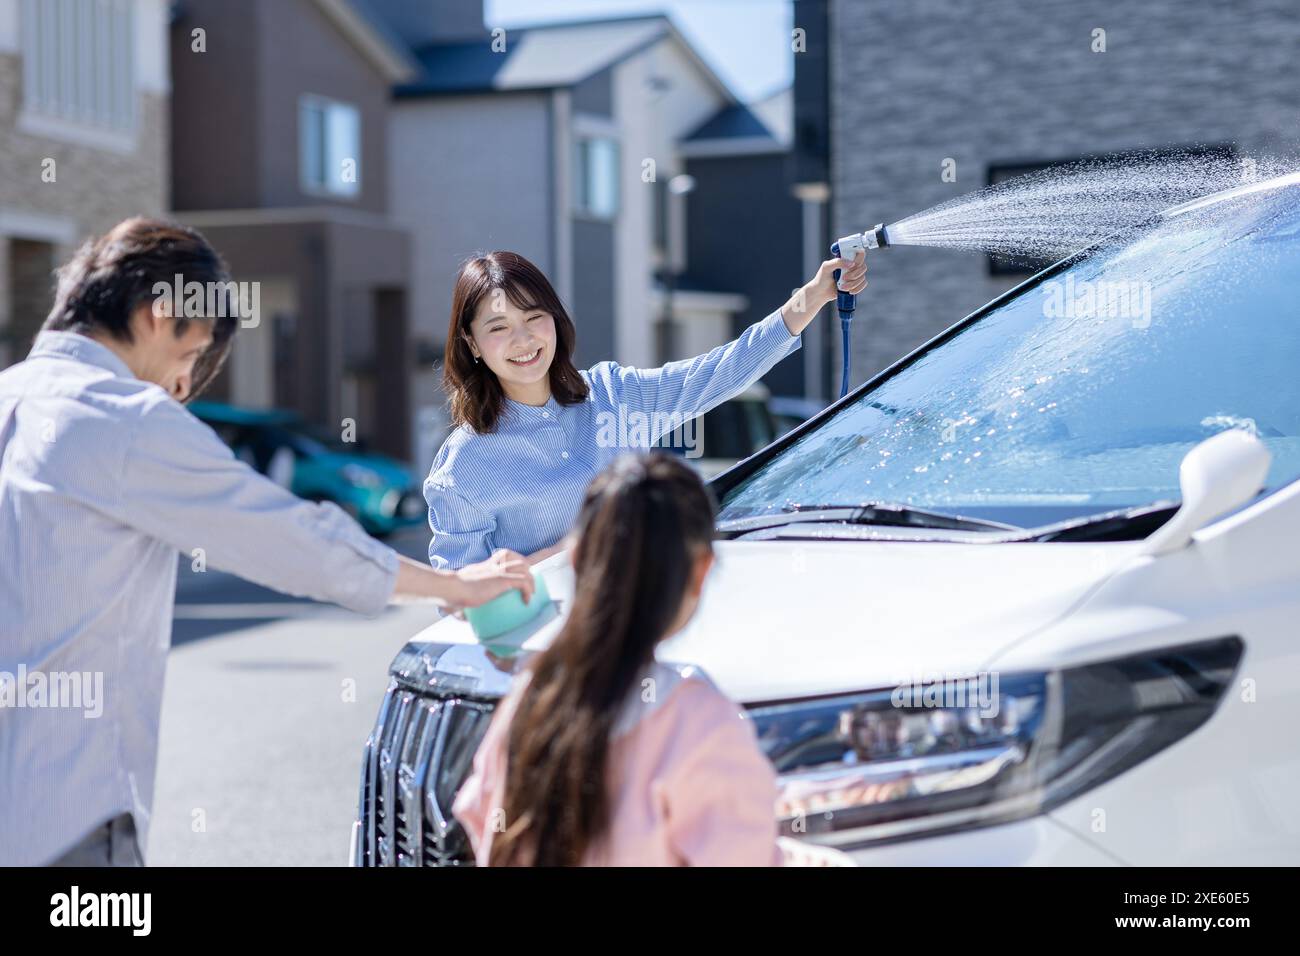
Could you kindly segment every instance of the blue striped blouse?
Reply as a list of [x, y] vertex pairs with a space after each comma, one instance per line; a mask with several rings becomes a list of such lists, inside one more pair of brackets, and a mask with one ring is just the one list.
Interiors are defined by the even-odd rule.
[[587, 485], [602, 468], [624, 451], [648, 449], [658, 438], [743, 391], [802, 344], [800, 335], [792, 335], [778, 310], [750, 326], [736, 339], [702, 355], [651, 369], [639, 369], [605, 361], [579, 373], [591, 388], [586, 402], [565, 406], [552, 397], [541, 407], [506, 399], [496, 431], [481, 435], [462, 424], [444, 442], [423, 485], [432, 533], [428, 560], [437, 569], [455, 569], [488, 557], [495, 548], [508, 548], [526, 555], [556, 543], [572, 528]]

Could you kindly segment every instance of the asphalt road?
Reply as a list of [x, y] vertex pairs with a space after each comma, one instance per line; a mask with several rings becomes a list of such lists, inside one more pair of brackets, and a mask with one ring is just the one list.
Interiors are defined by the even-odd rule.
[[[356, 806], [360, 755], [387, 683], [387, 664], [405, 641], [437, 617], [431, 608], [401, 607], [371, 620], [338, 608], [285, 597], [212, 570], [197, 575], [183, 562], [178, 583], [177, 610], [163, 702], [160, 748], [153, 817], [146, 859], [150, 865], [344, 865]], [[388, 542], [407, 554], [422, 558], [428, 533], [418, 527]]]

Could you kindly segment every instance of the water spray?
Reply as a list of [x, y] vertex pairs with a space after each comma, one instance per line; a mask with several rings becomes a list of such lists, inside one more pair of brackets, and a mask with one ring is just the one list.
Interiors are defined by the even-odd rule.
[[[851, 335], [850, 330], [856, 307], [856, 294], [846, 292], [838, 288], [842, 270], [836, 269], [833, 274], [837, 287], [836, 303], [842, 329], [842, 377], [840, 395], [841, 399], [847, 394], [850, 377], [851, 353], [850, 349]], [[885, 248], [891, 244], [885, 224], [878, 224], [866, 232], [853, 234], [840, 239], [831, 246], [831, 256], [853, 260], [860, 250], [864, 255], [868, 249]]]
[[[1020, 176], [954, 198], [897, 221], [839, 239], [830, 249], [833, 256], [852, 260], [859, 251], [902, 245], [977, 250], [1036, 265], [1081, 250], [1123, 229], [1177, 205], [1233, 187], [1278, 176], [1296, 169], [1295, 157], [1236, 157], [1213, 151], [1191, 150], [1110, 155], [1054, 166]], [[847, 395], [850, 370], [850, 329], [856, 306], [856, 296], [838, 289], [841, 272], [836, 269], [837, 303], [843, 338], [843, 374], [840, 397]]]

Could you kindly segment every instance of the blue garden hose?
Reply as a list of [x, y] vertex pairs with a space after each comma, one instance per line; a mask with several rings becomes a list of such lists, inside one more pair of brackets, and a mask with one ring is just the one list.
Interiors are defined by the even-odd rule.
[[[856, 295], [839, 289], [838, 284], [842, 270], [836, 269], [833, 274], [837, 286], [836, 305], [842, 332], [842, 376], [839, 396], [843, 398], [848, 393], [851, 365], [851, 327], [856, 307]], [[836, 258], [840, 257], [840, 241], [831, 246], [831, 255]]]
[[[842, 270], [836, 269], [833, 274], [837, 286], [836, 305], [842, 332], [842, 373], [840, 399], [847, 395], [849, 387], [851, 363], [851, 326], [856, 308], [856, 295], [839, 289], [838, 285]], [[838, 258], [855, 259], [858, 251], [865, 253], [867, 249], [883, 248], [889, 245], [889, 237], [886, 227], [881, 223], [866, 232], [845, 237], [832, 244], [830, 251], [832, 256]]]

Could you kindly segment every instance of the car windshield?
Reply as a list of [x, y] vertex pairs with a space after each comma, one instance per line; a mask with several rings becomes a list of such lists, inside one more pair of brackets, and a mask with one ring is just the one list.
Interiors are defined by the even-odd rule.
[[1300, 475], [1300, 184], [1253, 190], [1186, 208], [1099, 246], [1066, 268], [1044, 274], [1006, 301], [919, 355], [783, 449], [721, 495], [720, 521], [814, 506], [886, 502], [1028, 526], [1179, 499], [1179, 461], [1195, 444], [1225, 428], [1245, 428], [1258, 436], [1274, 455], [1267, 488], [1274, 489]]

